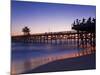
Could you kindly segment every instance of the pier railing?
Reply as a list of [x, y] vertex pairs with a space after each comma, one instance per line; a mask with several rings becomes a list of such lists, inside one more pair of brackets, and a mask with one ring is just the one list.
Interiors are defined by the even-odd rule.
[[40, 43], [47, 44], [63, 44], [68, 43], [68, 41], [72, 42], [76, 42], [77, 45], [87, 45], [88, 44], [95, 45], [95, 33], [84, 32], [82, 31], [83, 32], [79, 31], [81, 32], [72, 31], [64, 32], [66, 31], [62, 32], [56, 32], [42, 33], [27, 35], [13, 36], [12, 37], [12, 42], [16, 42], [27, 43], [33, 43], [37, 44], [35, 43], [40, 44]]

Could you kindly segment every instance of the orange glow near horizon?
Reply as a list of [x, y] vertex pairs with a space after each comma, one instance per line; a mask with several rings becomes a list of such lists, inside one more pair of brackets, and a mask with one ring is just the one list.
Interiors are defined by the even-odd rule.
[[[71, 26], [70, 25], [68, 26], [66, 25], [65, 27], [64, 25], [62, 26], [53, 25], [55, 26], [52, 25], [50, 28], [50, 26], [44, 27], [40, 26], [42, 27], [38, 27], [37, 25], [33, 27], [30, 27], [29, 25], [30, 30], [30, 34], [42, 33], [49, 32], [57, 32], [66, 31], [70, 31], [71, 30]], [[16, 28], [12, 29], [11, 35], [14, 36], [19, 35], [23, 35], [22, 28], [20, 27], [18, 28]], [[24, 27], [24, 26], [23, 25], [23, 27]], [[32, 28], [33, 28], [33, 29], [32, 30]], [[47, 30], [47, 28], [48, 28], [48, 29]]]
[[31, 32], [30, 32], [31, 34], [38, 33], [52, 32], [69, 31], [71, 30], [71, 25], [74, 21], [74, 20], [78, 19], [82, 19], [84, 17], [86, 19], [90, 17], [95, 17], [96, 11], [96, 7], [94, 6], [85, 6], [81, 5], [63, 4], [47, 3], [35, 2], [28, 2], [16, 1], [12, 1], [11, 8], [11, 13], [12, 11], [11, 18], [11, 26], [12, 26], [11, 28], [12, 32], [11, 30], [11, 35], [20, 35], [24, 34], [22, 32], [22, 28], [25, 28], [23, 27], [28, 26], [30, 28]]

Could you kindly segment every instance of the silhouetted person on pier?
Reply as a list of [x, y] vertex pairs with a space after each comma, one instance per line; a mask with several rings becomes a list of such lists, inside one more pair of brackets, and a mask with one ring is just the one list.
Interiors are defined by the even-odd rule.
[[87, 24], [90, 24], [91, 22], [91, 17], [89, 17], [87, 21]]
[[24, 34], [25, 35], [30, 35], [30, 30], [27, 26], [23, 28], [22, 31]]
[[81, 20], [79, 20], [79, 25], [81, 22]]
[[75, 24], [76, 26], [76, 22], [74, 21], [71, 26], [73, 27]]
[[80, 20], [76, 19], [76, 24], [79, 25], [79, 21]]
[[92, 20], [94, 24], [96, 23], [96, 19], [94, 17], [93, 20]]
[[82, 23], [83, 24], [84, 24], [86, 19], [83, 18]]
[[73, 24], [74, 26], [75, 24], [75, 20]]

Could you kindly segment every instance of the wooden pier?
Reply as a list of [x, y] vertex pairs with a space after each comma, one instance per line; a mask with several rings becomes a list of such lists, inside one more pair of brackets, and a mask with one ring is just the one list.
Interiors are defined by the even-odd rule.
[[[73, 24], [72, 23], [72, 28], [73, 30], [72, 31], [68, 31], [54, 32], [50, 32], [42, 33], [32, 34], [28, 33], [30, 32], [30, 29], [27, 27], [23, 28], [24, 35], [14, 36], [12, 36], [12, 42], [19, 43], [26, 43], [41, 44], [52, 44], [50, 45], [56, 44], [65, 45], [66, 43], [66, 46], [71, 46], [72, 44], [77, 46], [77, 48], [81, 47], [83, 48], [87, 48], [88, 44], [89, 46], [90, 44], [91, 48], [95, 48], [96, 42], [95, 44], [96, 40], [96, 35], [95, 31], [96, 25], [96, 20], [94, 17], [91, 21], [91, 17], [86, 20], [88, 21], [85, 21], [84, 17], [81, 23], [80, 22], [77, 18], [75, 23], [75, 20]], [[80, 51], [79, 52], [80, 54]]]
[[86, 45], [89, 43], [91, 43], [93, 46], [93, 42], [95, 34], [84, 32], [78, 32], [78, 33], [75, 31], [68, 31], [66, 32], [54, 32], [50, 33], [52, 32], [47, 33], [43, 33], [28, 35], [24, 35], [16, 36], [12, 36], [12, 42], [16, 42], [29, 43], [42, 44], [40, 43], [47, 44], [63, 44], [67, 43], [68, 44], [70, 40], [70, 44], [71, 43], [75, 42], [74, 43], [76, 42], [77, 46], [78, 45], [82, 44], [83, 46], [83, 44]]

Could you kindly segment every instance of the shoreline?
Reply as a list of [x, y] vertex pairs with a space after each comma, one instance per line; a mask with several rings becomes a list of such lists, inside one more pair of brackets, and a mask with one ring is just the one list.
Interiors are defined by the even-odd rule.
[[66, 59], [59, 60], [48, 63], [44, 65], [41, 65], [41, 66], [31, 70], [24, 73], [22, 74], [36, 73], [52, 72], [65, 71], [70, 71], [79, 70], [83, 70], [96, 69], [96, 61], [95, 63], [96, 59], [96, 55], [97, 54], [94, 53], [90, 54], [78, 57]]
[[[12, 66], [12, 74], [20, 74], [25, 73], [23, 74], [32, 73], [36, 73], [49, 72], [68, 71], [77, 70], [81, 70], [81, 68], [77, 66], [82, 66], [82, 69], [86, 70], [89, 69], [95, 68], [95, 47], [92, 47], [88, 46], [87, 48], [84, 49], [86, 50], [80, 51], [77, 53], [67, 54], [67, 55], [65, 54], [64, 56], [64, 54], [60, 56], [57, 57], [57, 56], [52, 57], [54, 56], [45, 57], [45, 60], [42, 58], [43, 59], [42, 62], [40, 58], [38, 62], [38, 59], [35, 63], [34, 59], [29, 60], [21, 63], [18, 63], [20, 64], [16, 66], [15, 64], [16, 67]], [[93, 64], [89, 66], [94, 66], [91, 68], [92, 67], [88, 68], [87, 67], [83, 62], [85, 62], [82, 60], [86, 59], [84, 60], [87, 61], [89, 60], [93, 62]], [[58, 67], [56, 70], [55, 67], [58, 66]], [[89, 65], [90, 62], [86, 63]], [[64, 64], [60, 66], [59, 64]], [[82, 62], [78, 62], [81, 60]], [[55, 64], [55, 65], [52, 64], [56, 63]], [[73, 65], [78, 65], [76, 66]], [[54, 67], [53, 69], [51, 68]], [[92, 48], [92, 50], [90, 49]], [[85, 65], [85, 69], [84, 67]], [[70, 67], [71, 66], [73, 67]], [[68, 68], [65, 68], [66, 67]], [[73, 69], [74, 68], [76, 69]]]

